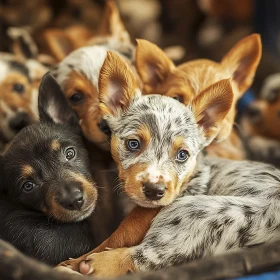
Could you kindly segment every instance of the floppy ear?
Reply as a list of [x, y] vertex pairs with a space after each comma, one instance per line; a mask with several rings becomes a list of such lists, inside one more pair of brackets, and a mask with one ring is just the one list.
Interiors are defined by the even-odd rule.
[[13, 41], [12, 47], [13, 49], [14, 54], [20, 58], [25, 60], [26, 59], [37, 58], [38, 54], [38, 48], [32, 37], [30, 33], [27, 29], [23, 28], [15, 27], [10, 27], [7, 32], [10, 37]]
[[144, 90], [146, 94], [152, 93], [155, 88], [161, 85], [161, 84], [168, 76], [175, 66], [174, 64], [163, 51], [159, 47], [152, 43], [148, 41], [140, 39], [137, 39], [136, 56], [135, 60], [136, 64], [136, 68], [139, 75], [144, 85]]
[[72, 109], [69, 102], [66, 98], [58, 83], [57, 82], [50, 72], [47, 72], [43, 77], [39, 89], [39, 93], [38, 106], [40, 121], [46, 123], [50, 123], [67, 124], [75, 128], [80, 128], [78, 119], [75, 113]]
[[121, 19], [116, 3], [112, 0], [108, 0], [107, 2], [106, 0], [105, 12], [104, 10], [103, 20], [99, 26], [98, 35], [111, 35], [117, 38], [123, 43], [131, 43], [131, 41], [130, 36], [125, 27]]
[[236, 83], [238, 87], [241, 96], [249, 87], [250, 87], [253, 81], [257, 67], [258, 67], [261, 58], [262, 46], [260, 36], [259, 34], [254, 34], [245, 38], [237, 43], [227, 54], [223, 59], [221, 63], [224, 67], [232, 73], [232, 78]]
[[103, 115], [117, 115], [121, 111], [126, 110], [130, 104], [136, 97], [140, 91], [138, 88], [137, 83], [132, 71], [124, 60], [114, 52], [108, 51], [104, 62], [100, 72], [98, 84], [99, 90], [99, 107]]
[[204, 134], [207, 144], [208, 144], [215, 138], [219, 131], [222, 123], [225, 117], [231, 108], [232, 103], [233, 99], [233, 93], [230, 80], [228, 79], [224, 79], [210, 86], [204, 90], [197, 96], [193, 100], [191, 104], [192, 110], [194, 114], [196, 121], [199, 126], [203, 128]]

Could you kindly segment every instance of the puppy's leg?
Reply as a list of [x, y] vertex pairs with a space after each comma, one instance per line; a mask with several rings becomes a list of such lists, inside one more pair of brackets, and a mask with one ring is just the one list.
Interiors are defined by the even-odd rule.
[[107, 248], [116, 248], [129, 247], [134, 246], [140, 244], [151, 225], [153, 218], [157, 215], [161, 208], [153, 208], [155, 209], [148, 208], [144, 208], [137, 206], [129, 214], [122, 222], [116, 231], [106, 240], [100, 245], [92, 251], [76, 259], [67, 260], [59, 264], [58, 266], [65, 266], [70, 268], [75, 271], [80, 271], [80, 265], [83, 273], [87, 273], [90, 268], [87, 264], [83, 262], [90, 255], [94, 253], [102, 252]]
[[117, 249], [89, 255], [87, 258], [87, 263], [90, 267], [86, 274], [97, 276], [117, 276], [128, 272], [145, 271], [157, 269], [179, 264], [208, 256], [220, 254], [224, 253], [229, 250], [234, 250], [278, 239], [280, 230], [276, 228], [280, 221], [280, 204], [278, 200], [265, 201], [260, 199], [241, 197], [219, 196], [202, 196], [186, 196], [177, 200], [171, 205], [163, 209], [155, 219], [143, 241], [140, 245], [134, 247]]

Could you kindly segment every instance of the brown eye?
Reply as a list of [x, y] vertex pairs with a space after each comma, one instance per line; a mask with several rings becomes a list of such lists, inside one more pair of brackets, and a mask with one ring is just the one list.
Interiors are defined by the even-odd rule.
[[25, 90], [25, 86], [23, 84], [19, 83], [15, 83], [13, 86], [13, 91], [14, 91], [20, 94], [24, 92]]
[[269, 103], [273, 103], [277, 101], [279, 94], [279, 89], [274, 89], [270, 91], [268, 96], [266, 97], [268, 98], [266, 98]]
[[72, 104], [74, 105], [78, 105], [82, 103], [84, 99], [84, 95], [80, 92], [75, 92], [69, 99]]
[[184, 103], [182, 102], [184, 101], [182, 96], [175, 96], [172, 98], [180, 102], [180, 103]]

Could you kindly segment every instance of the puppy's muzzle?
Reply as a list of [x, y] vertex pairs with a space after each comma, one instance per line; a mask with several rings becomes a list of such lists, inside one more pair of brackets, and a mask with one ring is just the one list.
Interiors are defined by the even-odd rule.
[[159, 200], [164, 197], [165, 193], [165, 185], [160, 183], [156, 183], [156, 184], [149, 182], [143, 184], [143, 191], [145, 196], [150, 200]]
[[65, 190], [56, 198], [57, 200], [61, 205], [64, 208], [71, 211], [74, 210], [81, 210], [82, 207], [84, 203], [83, 192], [79, 189], [81, 188], [77, 187], [73, 186], [74, 187], [71, 187], [67, 190]]
[[9, 126], [13, 131], [18, 132], [23, 128], [29, 125], [30, 124], [30, 120], [28, 114], [24, 112], [20, 112], [22, 113], [17, 113], [16, 116], [9, 121]]

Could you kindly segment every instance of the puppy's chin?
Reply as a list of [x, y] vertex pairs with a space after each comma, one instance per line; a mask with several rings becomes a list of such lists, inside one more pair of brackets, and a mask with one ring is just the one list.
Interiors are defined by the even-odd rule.
[[67, 210], [59, 211], [59, 213], [53, 213], [52, 212], [51, 217], [56, 219], [57, 221], [69, 223], [82, 221], [83, 220], [89, 217], [93, 212], [97, 203], [93, 202], [85, 208], [81, 210], [77, 210], [71, 211]]
[[151, 200], [143, 198], [136, 197], [135, 195], [129, 195], [129, 196], [133, 201], [134, 202], [140, 206], [146, 208], [156, 208], [164, 206], [167, 206], [171, 204], [175, 200], [175, 196], [173, 199], [165, 199], [163, 198], [159, 200]]

